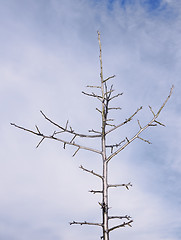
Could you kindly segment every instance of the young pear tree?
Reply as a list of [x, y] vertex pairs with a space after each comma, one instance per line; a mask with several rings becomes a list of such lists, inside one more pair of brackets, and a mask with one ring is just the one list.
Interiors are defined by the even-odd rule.
[[[127, 215], [123, 216], [117, 215], [113, 216], [109, 214], [109, 188], [124, 187], [128, 189], [133, 185], [130, 182], [125, 184], [110, 184], [108, 180], [109, 164], [110, 161], [136, 139], [139, 139], [150, 145], [149, 141], [141, 137], [142, 132], [151, 127], [160, 125], [161, 126], [166, 126], [157, 119], [171, 96], [174, 86], [171, 87], [169, 94], [161, 106], [156, 112], [149, 106], [152, 117], [143, 127], [138, 119], [138, 129], [129, 140], [126, 136], [125, 140], [121, 140], [117, 143], [107, 144], [107, 137], [112, 133], [132, 120], [138, 112], [142, 110], [142, 107], [138, 108], [133, 114], [117, 125], [112, 124], [113, 120], [110, 116], [111, 111], [122, 109], [119, 107], [112, 107], [112, 101], [116, 98], [122, 95], [122, 93], [115, 94], [113, 84], [110, 84], [111, 80], [116, 77], [115, 75], [105, 78], [103, 77], [102, 54], [101, 42], [100, 37], [100, 33], [98, 32], [99, 51], [100, 69], [100, 83], [95, 86], [86, 86], [90, 89], [94, 89], [90, 92], [81, 92], [87, 96], [92, 97], [98, 100], [101, 106], [95, 109], [99, 112], [101, 119], [101, 129], [98, 131], [93, 129], [87, 134], [81, 133], [74, 130], [67, 121], [65, 126], [61, 125], [57, 123], [47, 116], [44, 112], [40, 111], [43, 117], [56, 128], [51, 135], [46, 135], [40, 131], [38, 126], [35, 125], [36, 129], [34, 130], [20, 126], [12, 122], [11, 125], [37, 136], [41, 138], [37, 146], [38, 148], [45, 139], [51, 139], [62, 143], [64, 148], [69, 145], [76, 147], [76, 151], [74, 152], [73, 157], [77, 154], [79, 150], [86, 150], [97, 154], [102, 160], [102, 173], [97, 173], [93, 170], [89, 170], [81, 165], [79, 168], [101, 180], [101, 186], [100, 190], [90, 190], [94, 194], [100, 194], [101, 198], [100, 206], [102, 214], [102, 222], [74, 221], [70, 222], [70, 225], [88, 225], [97, 226], [102, 228], [102, 234], [101, 238], [104, 240], [110, 240], [110, 232], [122, 227], [131, 226], [133, 221], [131, 217]], [[88, 146], [79, 144], [77, 140], [80, 138], [100, 139], [101, 145], [100, 149], [93, 148]], [[119, 219], [121, 220], [120, 224], [110, 227], [109, 222], [113, 219]], [[62, 134], [66, 134], [71, 136], [71, 140], [69, 141], [63, 139]]]

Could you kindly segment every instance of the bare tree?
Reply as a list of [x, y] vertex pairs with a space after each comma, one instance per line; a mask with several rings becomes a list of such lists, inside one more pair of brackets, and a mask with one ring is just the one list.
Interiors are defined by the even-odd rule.
[[[138, 130], [130, 139], [126, 138], [115, 144], [108, 145], [106, 139], [107, 141], [107, 136], [117, 129], [131, 121], [136, 114], [142, 109], [142, 107], [138, 108], [132, 115], [127, 118], [121, 123], [117, 125], [112, 124], [113, 119], [109, 118], [109, 113], [113, 110], [119, 110], [119, 107], [111, 107], [110, 104], [114, 99], [122, 95], [122, 93], [115, 94], [114, 92], [113, 85], [109, 85], [110, 80], [116, 76], [114, 75], [104, 79], [103, 75], [102, 58], [102, 53], [100, 37], [100, 33], [98, 31], [98, 37], [100, 56], [99, 54], [100, 66], [100, 84], [96, 86], [86, 86], [94, 91], [90, 92], [82, 92], [84, 95], [98, 99], [101, 105], [101, 108], [95, 108], [100, 113], [102, 122], [101, 129], [97, 131], [93, 129], [87, 134], [80, 133], [75, 131], [70, 125], [68, 121], [66, 122], [65, 126], [60, 125], [48, 117], [41, 111], [42, 116], [57, 129], [50, 135], [43, 134], [35, 124], [36, 130], [32, 130], [12, 123], [10, 124], [18, 128], [36, 135], [41, 138], [37, 146], [38, 148], [42, 142], [46, 139], [52, 139], [58, 141], [62, 143], [64, 148], [68, 145], [76, 147], [76, 151], [74, 152], [73, 156], [75, 156], [79, 150], [84, 149], [95, 153], [99, 155], [102, 159], [102, 174], [97, 173], [93, 170], [89, 170], [81, 165], [80, 169], [91, 174], [100, 179], [102, 184], [100, 190], [90, 190], [94, 194], [100, 194], [102, 197], [102, 201], [100, 205], [102, 213], [102, 222], [74, 221], [70, 222], [70, 225], [76, 224], [81, 225], [89, 225], [98, 226], [102, 228], [102, 234], [101, 238], [104, 240], [109, 240], [110, 232], [121, 227], [130, 226], [133, 221], [131, 217], [127, 215], [123, 216], [118, 215], [114, 216], [109, 215], [109, 206], [108, 197], [109, 195], [108, 190], [111, 188], [122, 187], [126, 187], [128, 190], [132, 185], [130, 182], [125, 184], [110, 184], [108, 181], [108, 165], [110, 161], [114, 157], [124, 149], [137, 138], [149, 144], [151, 143], [140, 136], [143, 131], [150, 127], [159, 125], [166, 126], [158, 120], [158, 118], [162, 110], [171, 96], [174, 86], [172, 86], [170, 92], [168, 96], [157, 112], [154, 112], [152, 108], [149, 106], [152, 116], [150, 120], [146, 125], [142, 126], [139, 120], [137, 120], [138, 124]], [[79, 138], [90, 138], [94, 139], [96, 138], [100, 139], [101, 143], [101, 149], [97, 149], [78, 144], [77, 139]], [[119, 219], [123, 221], [121, 223], [112, 227], [109, 227], [109, 222], [113, 219]], [[70, 141], [65, 140], [61, 137], [62, 133], [72, 136]]]

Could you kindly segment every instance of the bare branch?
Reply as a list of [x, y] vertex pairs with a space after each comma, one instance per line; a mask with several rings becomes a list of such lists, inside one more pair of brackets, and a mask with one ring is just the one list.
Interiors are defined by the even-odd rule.
[[94, 97], [101, 101], [102, 97], [101, 96], [97, 95], [94, 93], [93, 92], [90, 94], [83, 91], [82, 92], [82, 93], [88, 96]]
[[70, 130], [70, 133], [76, 134], [75, 133], [71, 126], [69, 126]]
[[76, 137], [76, 136], [75, 134], [70, 142], [71, 144], [73, 141]]
[[[167, 102], [169, 98], [170, 98], [173, 91], [173, 87], [174, 87], [173, 85], [168, 96], [163, 104], [160, 108], [156, 115], [154, 116], [150, 122], [139, 130], [131, 139], [127, 141], [128, 142], [123, 145], [123, 146], [113, 153], [107, 158], [107, 162], [109, 161], [116, 155], [126, 147], [127, 147], [128, 143], [129, 144], [137, 138], [138, 138], [139, 135], [146, 129], [153, 124], [159, 115], [161, 111]], [[149, 142], [146, 140], [145, 140], [145, 141]]]
[[108, 185], [109, 189], [111, 187], [127, 187], [125, 188], [129, 190], [129, 187], [132, 187], [132, 184], [130, 182], [127, 184], [114, 184]]
[[164, 124], [156, 120], [153, 122], [155, 122], [162, 126], [166, 127]]
[[108, 102], [110, 99], [111, 94], [115, 91], [113, 88], [113, 84], [112, 84], [109, 91], [108, 91], [106, 87], [106, 91], [104, 95], [105, 96], [106, 96]]
[[109, 229], [109, 232], [121, 227], [125, 227], [127, 225], [131, 227], [132, 227], [131, 224], [133, 221], [133, 220], [128, 221], [130, 222], [124, 222], [124, 223], [113, 227]]
[[106, 145], [106, 148], [111, 148], [111, 153], [112, 153], [114, 148], [117, 147], [119, 147], [124, 141], [125, 143], [125, 139], [120, 142], [121, 143], [110, 145]]
[[138, 138], [143, 141], [149, 144], [151, 144], [151, 142], [142, 138], [138, 136], [137, 138]]
[[108, 108], [108, 110], [121, 110], [123, 108], [117, 107], [111, 107], [113, 108]]
[[152, 109], [151, 106], [149, 106], [150, 110], [152, 113], [155, 118], [155, 114]]
[[38, 148], [45, 138], [43, 137], [40, 141], [36, 147], [37, 148]]
[[35, 132], [31, 130], [25, 128], [17, 125], [14, 123], [10, 123], [11, 125], [23, 130], [29, 132], [38, 136], [42, 136], [44, 135], [38, 132]]
[[109, 91], [106, 91], [104, 95], [109, 97], [106, 98], [109, 100], [110, 97], [112, 92], [116, 91], [112, 89], [113, 85], [111, 85], [111, 87]]
[[64, 130], [67, 130], [68, 124], [69, 121], [67, 119], [66, 125]]
[[125, 142], [125, 139], [120, 142], [121, 143], [110, 145], [106, 145], [107, 148], [111, 148], [118, 147], [124, 142]]
[[102, 228], [102, 224], [100, 223], [93, 223], [85, 221], [83, 222], [82, 222], [73, 221], [69, 223], [71, 225], [75, 224], [82, 225], [88, 225], [101, 226]]
[[109, 216], [108, 219], [125, 219], [130, 220], [132, 218], [130, 216], [126, 215], [124, 216]]
[[97, 133], [101, 135], [102, 133], [93, 129], [91, 129], [87, 131], [95, 133]]
[[107, 123], [105, 124], [112, 127], [116, 127], [116, 125]]
[[113, 77], [117, 77], [114, 75], [112, 76], [111, 76], [107, 78], [104, 80], [103, 79], [103, 83], [104, 83], [110, 79], [115, 78]]
[[36, 128], [38, 133], [41, 134], [41, 133], [37, 125], [35, 125]]
[[102, 88], [99, 86], [92, 86], [88, 85], [85, 87], [94, 88]]
[[97, 190], [90, 190], [89, 192], [94, 194], [99, 193], [101, 193], [102, 195], [103, 191]]
[[102, 137], [99, 135], [89, 135], [78, 133], [77, 133], [73, 130], [71, 126], [69, 126], [70, 130], [68, 130], [68, 121], [67, 119], [66, 125], [67, 126], [63, 127], [60, 125], [56, 123], [46, 116], [43, 112], [44, 111], [40, 111], [41, 113], [48, 122], [49, 120], [49, 122], [62, 130], [61, 132], [56, 132], [56, 134], [60, 133], [65, 132], [72, 134], [73, 134], [79, 137], [83, 137], [84, 139], [84, 137], [91, 138]]
[[158, 125], [156, 124], [149, 124], [149, 126], [154, 126], [154, 127]]
[[109, 99], [109, 100], [113, 100], [113, 99], [122, 95], [124, 94], [122, 93], [120, 93], [116, 95]]
[[97, 108], [96, 109], [97, 111], [102, 114], [102, 111]]
[[63, 143], [64, 145], [64, 149], [66, 144], [75, 146], [81, 149], [88, 150], [93, 152], [98, 153], [102, 155], [102, 152], [98, 150], [84, 146], [77, 144], [74, 142], [69, 142], [59, 138], [53, 137], [55, 136], [50, 136], [38, 133], [33, 131], [17, 125], [13, 123], [10, 124], [18, 128], [31, 133], [35, 135], [43, 137], [43, 138], [55, 140]]
[[142, 108], [142, 106], [136, 110], [131, 116], [122, 123], [107, 131], [106, 134], [107, 134], [113, 131], [127, 123], [132, 120], [132, 119]]
[[141, 129], [142, 128], [138, 119], [137, 121], [140, 128]]
[[170, 90], [170, 92], [167, 98], [158, 111], [156, 115], [155, 120], [157, 118], [164, 107], [171, 96], [173, 91], [174, 86], [173, 84]]
[[108, 119], [105, 121], [114, 121], [114, 119]]
[[85, 171], [90, 173], [102, 179], [104, 178], [100, 175], [96, 173], [92, 170], [89, 170], [85, 168], [81, 165], [82, 166], [78, 167]]
[[71, 156], [74, 157], [80, 149], [80, 147], [78, 147], [78, 149], [74, 152], [75, 153]]

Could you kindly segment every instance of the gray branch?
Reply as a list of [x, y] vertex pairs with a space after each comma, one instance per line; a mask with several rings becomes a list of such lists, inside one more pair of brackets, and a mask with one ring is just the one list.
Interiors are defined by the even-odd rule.
[[173, 85], [168, 96], [160, 108], [157, 113], [148, 124], [141, 128], [131, 139], [127, 141], [128, 142], [123, 145], [123, 146], [113, 153], [107, 158], [107, 162], [109, 161], [121, 151], [126, 147], [133, 141], [138, 138], [141, 133], [151, 125], [153, 124], [158, 117], [161, 111], [167, 102], [169, 98], [170, 98], [173, 91], [174, 86]]
[[101, 193], [102, 195], [103, 191], [99, 190], [90, 190], [89, 192], [94, 194]]
[[66, 132], [74, 135], [77, 136], [85, 138], [92, 138], [101, 137], [101, 135], [89, 135], [78, 133], [76, 133], [70, 126], [70, 130], [67, 129], [68, 125], [68, 121], [67, 120], [66, 125], [67, 126], [63, 127], [60, 125], [56, 123], [46, 116], [43, 112], [44, 111], [40, 111], [40, 112], [47, 121], [48, 121], [55, 126], [61, 129], [63, 131], [59, 132], [58, 132], [55, 134], [59, 133]]
[[81, 165], [79, 168], [80, 168], [84, 171], [88, 172], [102, 179], [104, 178], [99, 174], [95, 173], [93, 170], [89, 170], [85, 168]]
[[130, 182], [127, 184], [114, 184], [108, 185], [109, 188], [114, 187], [127, 187], [125, 188], [129, 190], [129, 187], [132, 187], [132, 184]]
[[107, 134], [113, 131], [127, 123], [132, 120], [135, 115], [142, 109], [142, 106], [136, 110], [131, 116], [122, 123], [107, 131], [106, 134]]
[[32, 130], [19, 126], [13, 123], [10, 124], [18, 128], [31, 133], [38, 136], [43, 137], [45, 139], [50, 139], [58, 141], [63, 143], [64, 145], [64, 149], [66, 144], [69, 145], [75, 146], [79, 148], [80, 149], [88, 150], [102, 155], [102, 152], [98, 150], [84, 146], [77, 144], [74, 142], [69, 142], [65, 140], [55, 137], [52, 134], [51, 136], [45, 135], [41, 133], [32, 131]]
[[125, 219], [130, 220], [132, 218], [130, 216], [126, 215], [124, 216], [109, 216], [108, 219]]
[[83, 222], [82, 222], [73, 221], [69, 223], [71, 225], [75, 224], [82, 225], [88, 225], [101, 226], [102, 228], [102, 224], [100, 223], [93, 223], [85, 221]]
[[103, 83], [104, 83], [109, 80], [117, 76], [114, 75], [112, 76], [111, 76], [107, 78], [104, 80], [103, 79]]
[[125, 227], [127, 225], [131, 227], [132, 227], [131, 224], [133, 221], [133, 220], [128, 221], [130, 222], [125, 222], [119, 225], [113, 227], [109, 229], [109, 232], [114, 230], [118, 228]]

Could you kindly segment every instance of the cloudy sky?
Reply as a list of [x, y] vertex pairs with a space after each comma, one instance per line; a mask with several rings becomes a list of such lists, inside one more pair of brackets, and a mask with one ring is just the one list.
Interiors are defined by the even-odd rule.
[[[67, 118], [73, 128], [84, 133], [93, 128], [97, 130], [100, 126], [99, 114], [94, 110], [100, 103], [81, 94], [82, 90], [86, 91], [86, 85], [94, 85], [99, 83], [99, 52], [97, 36], [97, 29], [101, 32], [104, 74], [105, 78], [115, 74], [117, 78], [113, 80], [115, 91], [125, 93], [113, 103], [116, 107], [120, 106], [123, 110], [113, 113], [116, 125], [130, 116], [138, 107], [143, 106], [143, 110], [136, 116], [134, 120], [109, 137], [110, 143], [117, 143], [126, 137], [131, 138], [138, 129], [137, 118], [143, 126], [153, 117], [147, 105], [157, 111], [168, 95], [173, 83], [175, 87], [174, 93], [158, 119], [165, 124], [167, 128], [159, 126], [148, 129], [142, 136], [152, 142], [152, 145], [136, 140], [110, 162], [110, 175], [109, 179], [111, 183], [132, 183], [133, 187], [128, 191], [124, 189], [110, 189], [110, 213], [116, 215], [131, 215], [134, 221], [133, 226], [111, 232], [111, 240], [122, 239], [147, 240], [181, 240], [181, 147], [181, 97], [181, 2], [177, 0], [37, 0], [0, 0], [0, 113], [0, 142], [1, 146], [0, 157], [0, 240], [68, 240], [99, 239], [102, 230], [97, 227], [87, 226], [70, 226], [69, 221], [100, 221], [101, 213], [99, 204], [100, 196], [91, 195], [88, 190], [100, 188], [99, 180], [79, 169], [80, 164], [101, 173], [101, 160], [99, 155], [82, 150], [73, 158], [74, 148], [68, 147], [64, 150], [62, 144], [51, 141], [45, 141], [36, 149], [39, 138], [10, 126], [11, 122], [33, 129], [38, 125], [41, 131], [51, 135], [55, 128], [46, 122], [39, 112], [41, 110], [58, 123], [65, 126]], [[84, 139], [84, 145], [99, 148], [100, 144], [96, 141], [91, 142]]]

